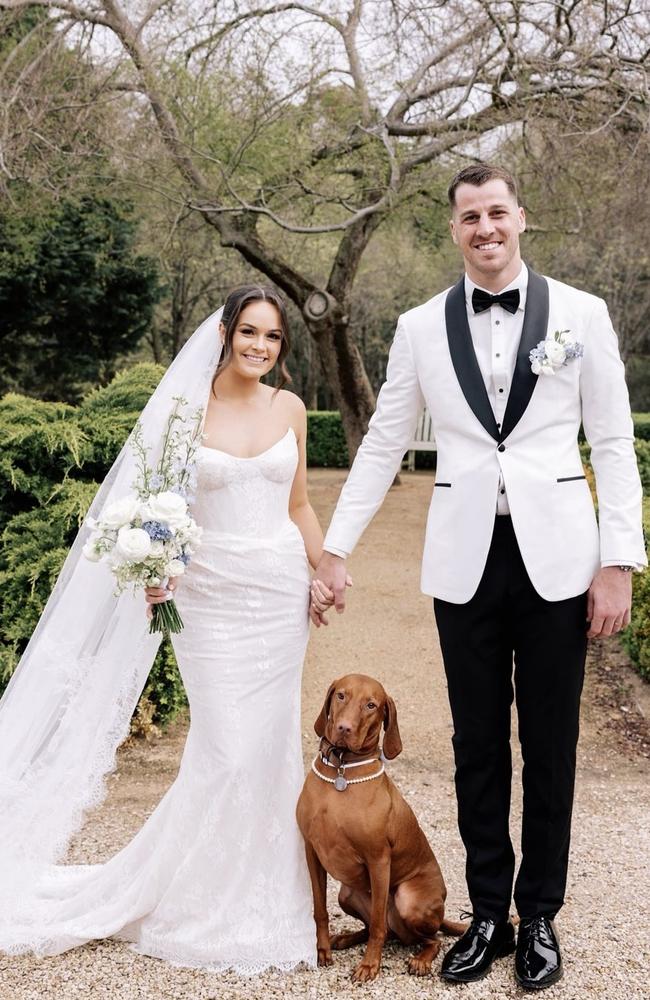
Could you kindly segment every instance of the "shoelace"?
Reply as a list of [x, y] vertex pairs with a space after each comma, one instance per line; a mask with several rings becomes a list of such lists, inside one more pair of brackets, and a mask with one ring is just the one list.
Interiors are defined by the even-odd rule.
[[546, 917], [538, 916], [539, 917], [527, 918], [522, 919], [520, 923], [520, 930], [524, 930], [530, 937], [544, 944], [551, 945], [555, 945], [551, 928]]

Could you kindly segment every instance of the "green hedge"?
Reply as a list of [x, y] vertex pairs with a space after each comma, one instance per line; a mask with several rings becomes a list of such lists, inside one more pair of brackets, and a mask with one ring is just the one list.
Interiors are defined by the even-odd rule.
[[[633, 600], [630, 626], [623, 633], [623, 641], [641, 676], [650, 682], [650, 571], [641, 574], [635, 573], [633, 580]], [[650, 498], [645, 498], [644, 503], [644, 529], [647, 542], [650, 538]]]
[[[632, 660], [641, 676], [650, 682], [650, 571], [642, 574], [637, 573], [633, 574], [633, 602], [630, 626], [622, 633], [623, 642]], [[635, 451], [644, 494], [650, 493], [650, 437], [644, 437], [644, 433], [650, 430], [650, 414], [634, 414], [636, 439], [635, 444]], [[650, 539], [650, 496], [644, 499], [643, 522], [646, 544]], [[581, 444], [581, 453], [590, 484], [594, 490], [593, 471], [589, 463], [589, 447], [585, 444]], [[645, 431], [638, 433], [641, 426]]]
[[650, 441], [650, 413], [634, 413], [633, 416], [635, 438]]
[[348, 451], [339, 411], [309, 411], [308, 415], [307, 436], [307, 462], [310, 467], [322, 467], [347, 468], [349, 463]]

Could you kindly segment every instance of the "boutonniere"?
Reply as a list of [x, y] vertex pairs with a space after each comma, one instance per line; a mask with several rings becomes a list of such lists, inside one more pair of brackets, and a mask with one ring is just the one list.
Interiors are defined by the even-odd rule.
[[570, 330], [556, 330], [552, 336], [540, 342], [530, 353], [531, 368], [534, 374], [554, 375], [560, 368], [567, 365], [569, 361], [583, 356], [584, 350], [584, 345], [571, 336]]

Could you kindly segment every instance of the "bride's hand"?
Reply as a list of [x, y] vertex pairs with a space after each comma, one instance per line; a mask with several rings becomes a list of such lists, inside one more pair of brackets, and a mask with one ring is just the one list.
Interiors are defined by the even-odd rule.
[[[334, 592], [315, 576], [312, 580], [310, 590], [310, 604], [309, 613], [312, 621], [318, 628], [321, 624], [328, 625], [328, 620], [323, 613], [333, 606], [334, 602]], [[349, 574], [346, 574], [345, 586], [348, 588], [353, 586], [353, 581]]]
[[177, 583], [177, 578], [171, 577], [168, 581], [166, 587], [149, 587], [145, 588], [145, 599], [148, 604], [153, 604], [162, 603], [173, 598]]

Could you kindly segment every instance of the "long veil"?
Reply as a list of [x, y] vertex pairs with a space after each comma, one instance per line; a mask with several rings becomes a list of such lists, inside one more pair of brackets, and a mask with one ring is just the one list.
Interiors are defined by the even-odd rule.
[[[116, 748], [128, 733], [130, 719], [150, 671], [161, 637], [149, 635], [142, 595], [127, 592], [115, 597], [113, 576], [102, 564], [90, 564], [81, 553], [87, 533], [82, 525], [37, 626], [0, 703], [0, 892], [6, 902], [22, 893], [41, 868], [62, 858], [87, 809], [99, 804], [105, 796], [105, 774], [114, 767]], [[205, 405], [221, 349], [218, 327], [222, 310], [217, 311], [201, 324], [170, 366], [140, 416], [144, 439], [154, 460], [161, 449], [161, 436], [176, 396], [184, 397], [192, 410]], [[129, 437], [97, 493], [87, 515], [96, 517], [104, 506], [128, 493], [137, 473]]]

